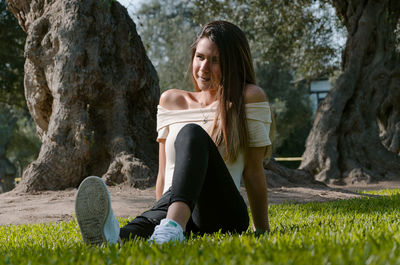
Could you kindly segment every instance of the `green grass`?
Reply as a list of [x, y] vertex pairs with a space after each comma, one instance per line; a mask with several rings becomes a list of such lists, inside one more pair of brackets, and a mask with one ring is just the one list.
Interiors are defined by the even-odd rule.
[[[150, 246], [144, 241], [127, 242], [123, 247], [114, 246], [88, 247], [82, 243], [76, 221], [49, 224], [6, 226], [0, 226], [0, 264], [308, 264], [400, 264], [400, 234], [399, 230], [400, 202], [400, 189], [369, 192], [380, 196], [321, 203], [270, 205], [271, 233], [256, 238], [251, 232], [240, 236], [217, 234], [192, 238], [185, 243]], [[121, 224], [127, 223], [127, 219], [120, 219]]]

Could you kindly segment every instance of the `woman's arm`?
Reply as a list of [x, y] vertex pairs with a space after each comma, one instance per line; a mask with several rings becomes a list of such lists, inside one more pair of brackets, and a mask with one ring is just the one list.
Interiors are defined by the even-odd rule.
[[[158, 139], [159, 145], [159, 157], [158, 172], [156, 184], [156, 199], [157, 201], [162, 197], [165, 181], [165, 172], [166, 162], [165, 143], [166, 139]], [[175, 109], [173, 104], [177, 101], [176, 96], [179, 92], [173, 88], [162, 93], [160, 97], [159, 105], [164, 108], [169, 109]]]
[[166, 162], [165, 149], [165, 139], [160, 139], [159, 142], [159, 166], [157, 179], [156, 184], [156, 198], [157, 202], [161, 197], [163, 192], [164, 187], [165, 171]]
[[[253, 219], [253, 229], [262, 232], [269, 231], [268, 213], [267, 190], [263, 164], [266, 147], [248, 147], [246, 154], [246, 163], [243, 174], [243, 179], [246, 189]], [[248, 84], [245, 89], [245, 103], [251, 103], [267, 101], [267, 96], [261, 88], [253, 84]]]
[[250, 147], [247, 151], [247, 156], [245, 168], [243, 174], [243, 180], [245, 185], [253, 220], [253, 229], [262, 232], [269, 231], [268, 210], [267, 194], [266, 179], [264, 172], [263, 164], [265, 149], [265, 147]]

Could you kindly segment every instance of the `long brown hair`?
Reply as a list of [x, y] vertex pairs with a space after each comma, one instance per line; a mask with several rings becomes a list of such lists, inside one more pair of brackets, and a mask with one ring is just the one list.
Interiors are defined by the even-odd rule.
[[234, 161], [236, 160], [240, 150], [246, 151], [248, 144], [248, 137], [245, 108], [244, 95], [244, 91], [247, 84], [255, 84], [255, 75], [249, 45], [244, 33], [240, 28], [229, 22], [225, 21], [214, 21], [205, 25], [201, 30], [191, 48], [191, 56], [190, 71], [196, 91], [200, 91], [194, 78], [192, 73], [193, 65], [193, 61], [198, 43], [202, 38], [206, 37], [217, 45], [219, 52], [219, 58], [221, 73], [221, 82], [217, 92], [219, 104], [218, 103], [216, 118], [212, 127], [212, 137], [214, 141], [218, 146], [222, 144], [222, 140], [225, 144], [225, 152], [224, 159], [228, 161]]

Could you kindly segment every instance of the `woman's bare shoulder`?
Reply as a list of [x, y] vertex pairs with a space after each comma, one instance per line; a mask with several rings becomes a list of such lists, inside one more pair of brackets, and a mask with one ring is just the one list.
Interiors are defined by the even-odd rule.
[[160, 97], [159, 105], [164, 108], [167, 109], [172, 110], [176, 110], [187, 109], [188, 106], [187, 101], [188, 94], [192, 92], [176, 89], [171, 89], [162, 93]]
[[252, 103], [268, 101], [268, 99], [263, 89], [256, 85], [252, 84], [247, 84], [245, 88], [245, 92], [244, 95], [245, 99], [245, 103]]

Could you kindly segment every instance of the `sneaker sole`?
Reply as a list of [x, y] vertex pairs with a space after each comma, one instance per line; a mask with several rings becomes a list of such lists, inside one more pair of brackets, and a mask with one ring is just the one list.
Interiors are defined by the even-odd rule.
[[107, 242], [104, 233], [104, 226], [110, 210], [110, 200], [107, 189], [103, 181], [97, 177], [87, 177], [79, 186], [75, 201], [75, 211], [76, 217], [81, 233], [84, 243], [92, 245], [97, 245]]

